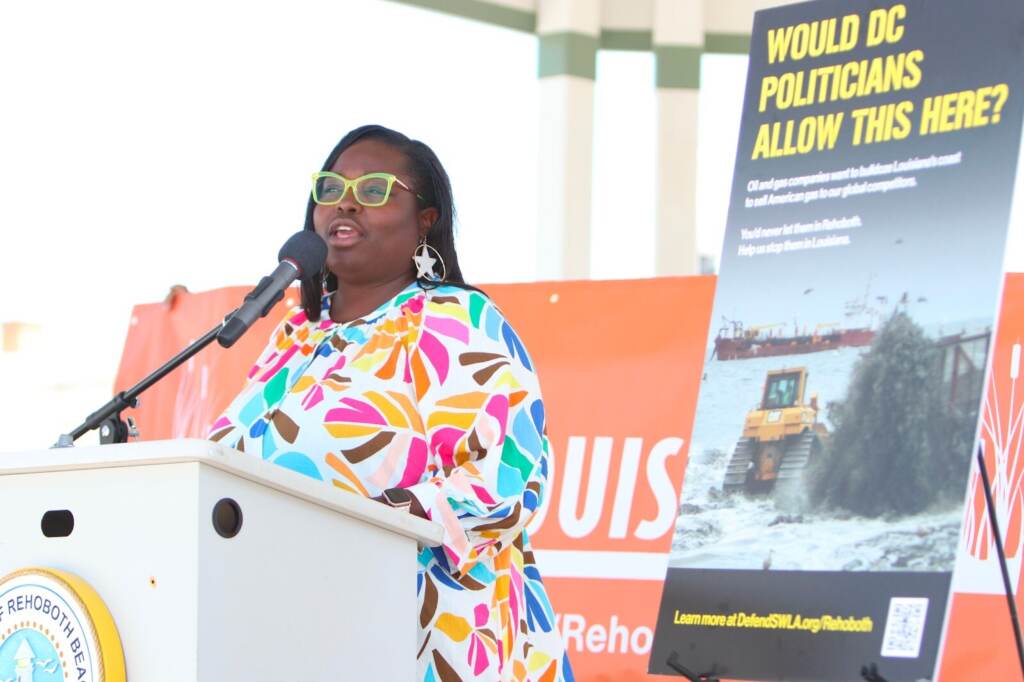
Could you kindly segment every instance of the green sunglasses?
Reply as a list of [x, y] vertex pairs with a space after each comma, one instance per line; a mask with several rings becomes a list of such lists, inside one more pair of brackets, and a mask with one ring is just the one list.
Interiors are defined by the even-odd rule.
[[393, 174], [381, 172], [370, 173], [351, 180], [332, 172], [321, 171], [312, 175], [313, 186], [312, 196], [315, 203], [321, 205], [334, 205], [339, 204], [350, 188], [356, 201], [364, 207], [376, 207], [384, 205], [388, 201], [392, 189], [395, 184], [415, 195], [422, 201], [426, 200]]

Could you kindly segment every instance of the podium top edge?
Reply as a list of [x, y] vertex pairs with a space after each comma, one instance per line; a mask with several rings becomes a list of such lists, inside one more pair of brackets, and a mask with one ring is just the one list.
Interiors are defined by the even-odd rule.
[[56, 472], [195, 463], [211, 467], [413, 539], [422, 544], [435, 546], [441, 543], [442, 529], [438, 524], [411, 515], [404, 511], [390, 508], [377, 502], [333, 487], [298, 473], [204, 439], [187, 438], [181, 439], [4, 453], [0, 453], [0, 476]]

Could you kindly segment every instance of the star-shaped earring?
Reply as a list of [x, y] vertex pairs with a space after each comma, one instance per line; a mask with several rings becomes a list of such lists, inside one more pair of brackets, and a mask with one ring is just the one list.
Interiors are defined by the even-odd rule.
[[426, 242], [422, 242], [418, 251], [413, 259], [416, 265], [417, 271], [417, 278], [435, 280], [437, 276], [434, 271], [437, 260], [430, 255]]

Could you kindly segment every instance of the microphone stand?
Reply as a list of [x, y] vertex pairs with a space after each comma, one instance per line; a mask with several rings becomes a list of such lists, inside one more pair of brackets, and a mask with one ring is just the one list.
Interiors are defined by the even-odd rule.
[[262, 278], [255, 288], [245, 296], [243, 304], [224, 318], [222, 322], [130, 389], [119, 393], [99, 409], [88, 416], [85, 421], [69, 433], [61, 434], [53, 448], [73, 447], [75, 440], [90, 430], [99, 428], [101, 443], [126, 443], [129, 436], [138, 437], [138, 432], [131, 417], [123, 420], [121, 413], [124, 409], [137, 407], [139, 395], [216, 339], [225, 348], [230, 347], [245, 333], [256, 320], [266, 316], [276, 303], [283, 298], [284, 290], [294, 279], [301, 279], [303, 273], [317, 273], [321, 271], [326, 260], [327, 248], [322, 238], [308, 230], [300, 230], [285, 242], [278, 254], [279, 265], [270, 276]]
[[991, 527], [993, 540], [995, 545], [1011, 622], [1011, 627], [1014, 634], [1017, 656], [1024, 677], [1024, 640], [1022, 634], [1015, 601], [1015, 596], [1010, 577], [989, 478], [982, 445], [979, 443], [976, 456]]
[[137, 437], [138, 433], [131, 417], [123, 419], [121, 413], [124, 409], [137, 407], [139, 395], [215, 340], [224, 327], [226, 321], [234, 315], [234, 310], [226, 319], [176, 355], [133, 387], [116, 395], [104, 405], [87, 417], [84, 422], [69, 433], [61, 434], [53, 448], [74, 447], [74, 441], [89, 431], [99, 428], [101, 444], [126, 443], [129, 436]]
[[718, 666], [713, 666], [712, 671], [704, 673], [696, 673], [683, 666], [679, 659], [677, 651], [672, 650], [666, 662], [666, 665], [681, 676], [692, 682], [721, 682], [717, 675], [714, 668]]

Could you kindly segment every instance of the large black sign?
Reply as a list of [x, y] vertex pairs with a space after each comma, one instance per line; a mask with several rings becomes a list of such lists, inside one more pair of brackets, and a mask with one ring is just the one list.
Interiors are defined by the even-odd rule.
[[675, 536], [650, 663], [650, 672], [674, 675], [677, 667], [737, 680], [859, 680], [861, 667], [873, 665], [889, 681], [931, 679], [939, 655], [992, 332], [1002, 283], [1002, 265], [1021, 131], [1024, 64], [1024, 5], [1016, 0], [868, 2], [822, 0], [757, 12], [730, 207], [705, 365]]

